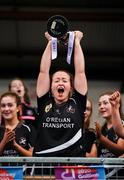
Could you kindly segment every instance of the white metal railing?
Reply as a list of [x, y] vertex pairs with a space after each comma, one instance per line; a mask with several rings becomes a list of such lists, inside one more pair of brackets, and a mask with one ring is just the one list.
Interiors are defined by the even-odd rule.
[[[94, 165], [98, 166], [103, 165], [105, 169], [106, 175], [106, 179], [109, 180], [109, 179], [112, 180], [113, 175], [115, 180], [116, 178], [117, 180], [122, 179], [124, 180], [124, 159], [122, 158], [85, 158], [79, 157], [81, 158], [74, 157], [76, 158], [64, 157], [0, 157], [0, 164], [2, 167], [7, 166], [21, 166], [23, 167], [24, 175], [24, 179], [28, 180], [29, 179], [33, 178], [34, 180], [39, 178], [40, 179], [55, 179], [54, 172], [54, 167], [63, 165], [66, 166], [81, 166], [79, 165], [85, 166]], [[120, 172], [121, 169], [121, 177], [118, 172]]]

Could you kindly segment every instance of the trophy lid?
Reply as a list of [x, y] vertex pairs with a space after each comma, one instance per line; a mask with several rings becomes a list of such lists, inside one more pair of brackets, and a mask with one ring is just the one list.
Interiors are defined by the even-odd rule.
[[53, 16], [48, 19], [47, 28], [48, 33], [53, 37], [55, 37], [59, 38], [63, 36], [67, 33], [68, 29], [68, 20], [63, 16], [59, 15], [55, 15]]

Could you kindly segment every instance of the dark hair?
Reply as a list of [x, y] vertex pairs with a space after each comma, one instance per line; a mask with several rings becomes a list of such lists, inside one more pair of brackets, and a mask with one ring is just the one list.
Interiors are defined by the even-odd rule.
[[16, 102], [17, 106], [21, 105], [21, 102], [20, 97], [14, 92], [8, 91], [4, 93], [0, 96], [0, 103], [1, 105], [1, 101], [3, 97], [10, 96], [15, 98], [16, 100]]
[[[122, 99], [120, 97], [120, 103], [119, 101], [120, 104], [119, 111], [121, 119], [123, 119], [124, 117], [124, 115], [122, 109]], [[113, 91], [109, 91], [102, 93], [99, 97], [100, 99], [101, 96], [108, 95], [110, 96], [111, 95], [115, 92]]]
[[64, 69], [60, 69], [54, 72], [54, 73], [50, 75], [51, 81], [52, 83], [52, 77], [53, 77], [55, 73], [60, 71], [64, 72], [68, 74], [70, 78], [70, 82], [73, 89], [74, 86], [73, 81], [74, 79], [73, 74]]
[[17, 77], [17, 78], [12, 79], [8, 86], [9, 91], [11, 91], [11, 85], [12, 81], [17, 80], [21, 81], [24, 87], [25, 92], [24, 97], [24, 102], [29, 105], [31, 104], [30, 98], [29, 95], [28, 89], [23, 80], [22, 79]]
[[[20, 97], [14, 92], [8, 91], [4, 93], [0, 96], [0, 106], [1, 104], [2, 97], [3, 98], [7, 96], [9, 96], [15, 98], [17, 106], [17, 107], [21, 105], [21, 101]], [[19, 111], [18, 110], [17, 115], [19, 120], [22, 120], [20, 119], [21, 115], [20, 116], [21, 112]], [[1, 116], [1, 125], [4, 125], [4, 120]]]

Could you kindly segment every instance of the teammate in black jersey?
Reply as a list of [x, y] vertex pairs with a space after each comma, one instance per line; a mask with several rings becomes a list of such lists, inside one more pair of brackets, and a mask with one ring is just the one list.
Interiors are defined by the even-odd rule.
[[46, 31], [45, 35], [48, 40], [48, 43], [42, 57], [40, 67], [40, 71], [37, 82], [37, 97], [38, 103], [39, 123], [39, 127], [38, 131], [37, 138], [34, 150], [34, 156], [44, 156], [75, 157], [79, 157], [83, 155], [82, 148], [82, 133], [84, 117], [84, 113], [86, 106], [87, 82], [85, 72], [85, 65], [83, 52], [81, 47], [80, 42], [83, 36], [83, 33], [79, 31], [75, 31], [74, 34], [75, 38], [74, 43], [74, 62], [75, 72], [73, 80], [70, 73], [62, 69], [57, 70], [59, 71], [54, 72], [50, 81], [51, 54], [51, 42], [52, 44], [51, 38]]
[[[120, 138], [115, 131], [113, 125], [113, 121], [117, 121], [118, 120], [117, 116], [119, 115], [121, 118], [121, 123], [123, 122], [122, 117], [123, 113], [122, 112], [121, 100], [119, 96], [118, 92], [106, 92], [99, 96], [99, 102], [98, 106], [99, 108], [99, 112], [101, 115], [106, 121], [102, 129], [98, 123], [96, 123], [96, 129], [98, 141], [98, 157], [105, 158], [123, 157], [124, 147], [124, 139]], [[122, 177], [124, 177], [123, 169], [120, 169], [117, 167], [114, 168], [109, 170], [109, 171], [110, 172], [106, 171], [106, 178], [115, 179], [117, 179], [117, 176], [123, 179]], [[117, 99], [117, 103], [116, 101]], [[116, 111], [117, 109], [117, 113]]]
[[[116, 133], [114, 130], [112, 120], [116, 118], [113, 113], [113, 107], [110, 101], [110, 98], [113, 93], [114, 92], [106, 92], [101, 95], [100, 94], [98, 106], [99, 108], [99, 112], [101, 115], [106, 121], [104, 125], [101, 129], [99, 124], [97, 122], [96, 127], [97, 137], [99, 141], [98, 150], [98, 156], [103, 157], [117, 157], [121, 155], [124, 151], [124, 139], [120, 138]], [[121, 111], [121, 103], [119, 106], [119, 111], [120, 115], [122, 114]]]
[[37, 122], [37, 112], [36, 108], [31, 105], [31, 101], [29, 95], [28, 89], [25, 84], [23, 80], [19, 78], [16, 78], [12, 80], [11, 81], [9, 84], [9, 90], [13, 92], [17, 93], [21, 100], [21, 120], [23, 120], [23, 123], [27, 124], [25, 125], [30, 125], [36, 128]]
[[32, 129], [27, 125], [23, 124], [22, 121], [20, 121], [18, 117], [18, 113], [20, 109], [20, 105], [21, 103], [20, 99], [16, 93], [12, 92], [7, 92], [3, 94], [2, 93], [0, 100], [0, 109], [1, 115], [4, 121], [4, 125], [2, 126], [0, 126], [0, 156], [32, 156], [33, 149], [36, 133], [34, 129], [32, 127]]
[[91, 128], [90, 124], [91, 126], [92, 116], [93, 108], [93, 104], [91, 100], [91, 99], [88, 98], [86, 104], [86, 111], [84, 113], [85, 117], [84, 122], [83, 139], [82, 143], [82, 147], [84, 154], [83, 156], [88, 157], [97, 157], [97, 152], [96, 147], [97, 149], [96, 144], [96, 140], [95, 129]]

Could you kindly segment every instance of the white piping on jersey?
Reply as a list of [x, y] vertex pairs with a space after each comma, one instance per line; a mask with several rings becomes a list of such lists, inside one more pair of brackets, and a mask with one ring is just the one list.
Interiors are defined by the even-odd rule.
[[30, 133], [31, 131], [30, 127], [24, 124], [21, 124], [26, 127], [27, 127], [27, 128], [29, 131]]
[[72, 100], [73, 100], [74, 103], [77, 104], [74, 98], [69, 98]]
[[75, 143], [81, 138], [82, 134], [81, 128], [75, 135], [74, 137], [65, 143], [61, 145], [57, 146], [56, 147], [41, 151], [37, 152], [34, 153], [38, 154], [50, 153], [62, 150], [69, 147]]

